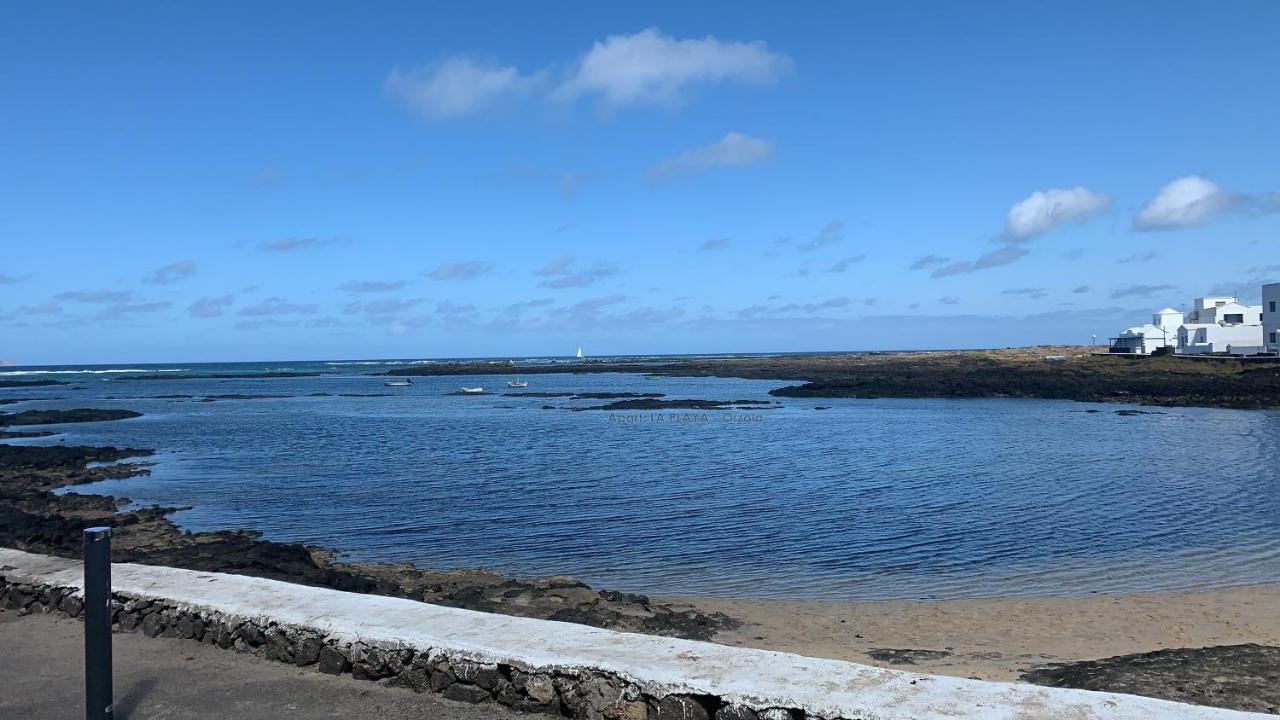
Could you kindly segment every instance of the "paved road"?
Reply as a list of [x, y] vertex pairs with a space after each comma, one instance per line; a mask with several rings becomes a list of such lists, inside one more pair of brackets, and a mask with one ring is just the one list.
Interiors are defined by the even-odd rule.
[[[456, 703], [436, 696], [318, 673], [314, 668], [298, 668], [185, 640], [148, 638], [138, 633], [114, 634], [115, 704], [117, 720], [196, 720], [213, 719], [258, 720], [330, 718], [374, 718], [381, 720], [526, 720], [530, 718], [494, 704], [480, 706]], [[13, 611], [0, 611], [0, 720], [63, 720], [83, 717], [83, 626], [79, 621], [42, 615], [18, 616]]]

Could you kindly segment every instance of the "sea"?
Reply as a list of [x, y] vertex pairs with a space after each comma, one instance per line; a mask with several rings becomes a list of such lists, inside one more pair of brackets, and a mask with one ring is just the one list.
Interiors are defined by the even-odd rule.
[[[596, 587], [661, 595], [876, 600], [1111, 593], [1202, 588], [1280, 581], [1280, 412], [1148, 407], [1018, 399], [791, 399], [768, 394], [788, 381], [647, 376], [621, 372], [520, 375], [520, 369], [566, 359], [491, 359], [505, 374], [415, 377], [411, 387], [386, 387], [383, 371], [449, 361], [424, 359], [0, 368], [0, 380], [60, 380], [64, 385], [0, 389], [1, 410], [91, 407], [137, 409], [142, 418], [45, 427], [61, 434], [9, 443], [134, 446], [157, 450], [150, 475], [71, 488], [69, 492], [117, 494], [136, 506], [188, 507], [171, 517], [192, 531], [243, 528], [261, 531], [265, 539], [326, 546], [346, 560], [410, 562], [429, 568], [491, 568], [513, 576], [573, 575]], [[736, 409], [616, 411], [593, 409], [608, 400], [509, 396], [509, 392], [657, 392], [669, 399], [760, 400], [769, 404]], [[220, 378], [215, 375], [315, 372], [305, 377]], [[462, 386], [484, 386], [484, 395], [455, 395]], [[521, 376], [530, 387], [511, 391], [505, 383]]]

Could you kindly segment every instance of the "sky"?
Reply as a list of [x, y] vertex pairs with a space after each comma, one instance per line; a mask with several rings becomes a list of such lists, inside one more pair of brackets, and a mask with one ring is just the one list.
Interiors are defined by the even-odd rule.
[[18, 364], [568, 355], [581, 345], [586, 355], [951, 348], [1101, 341], [1165, 306], [1187, 307], [1196, 295], [1224, 293], [1256, 300], [1262, 283], [1280, 281], [1280, 46], [1280, 3], [1231, 3], [524, 3], [8, 3], [0, 10], [0, 360]]

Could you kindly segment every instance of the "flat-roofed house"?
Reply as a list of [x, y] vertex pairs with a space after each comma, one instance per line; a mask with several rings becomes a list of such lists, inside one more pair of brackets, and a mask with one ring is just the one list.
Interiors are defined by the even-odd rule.
[[1262, 292], [1263, 312], [1263, 323], [1264, 341], [1269, 352], [1280, 352], [1280, 283], [1272, 283], [1263, 286]]
[[1149, 355], [1164, 347], [1176, 348], [1178, 339], [1178, 330], [1184, 321], [1184, 313], [1170, 308], [1166, 308], [1152, 315], [1152, 322], [1144, 325], [1129, 328], [1121, 332], [1119, 336], [1111, 339], [1110, 352]]
[[1195, 309], [1186, 315], [1184, 323], [1179, 329], [1177, 347], [1179, 353], [1188, 354], [1221, 353], [1252, 354], [1264, 351], [1263, 322], [1263, 305], [1245, 305], [1238, 302], [1235, 297], [1212, 296], [1195, 299]]

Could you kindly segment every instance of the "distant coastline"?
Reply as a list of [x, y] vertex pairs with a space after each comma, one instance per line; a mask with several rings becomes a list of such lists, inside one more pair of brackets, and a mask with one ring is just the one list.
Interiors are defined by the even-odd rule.
[[[800, 381], [804, 384], [779, 388], [770, 394], [781, 397], [840, 398], [1024, 398], [1131, 403], [1166, 406], [1280, 409], [1280, 360], [1246, 363], [1234, 360], [1209, 363], [1183, 358], [1103, 354], [1091, 346], [1039, 346], [998, 350], [977, 350], [677, 358], [657, 362], [605, 361], [566, 362], [518, 367], [522, 374], [571, 373], [659, 373], [671, 376], [701, 376]], [[386, 376], [488, 375], [512, 373], [512, 366], [500, 363], [459, 361], [389, 369]]]

